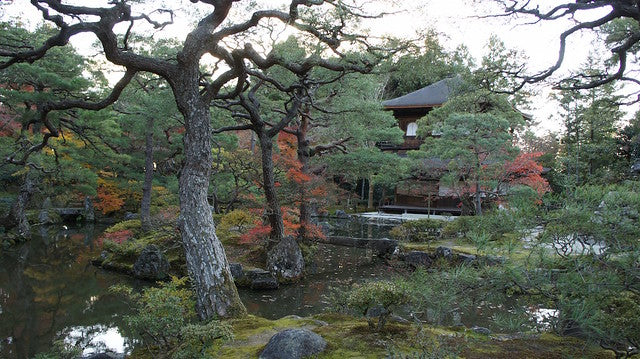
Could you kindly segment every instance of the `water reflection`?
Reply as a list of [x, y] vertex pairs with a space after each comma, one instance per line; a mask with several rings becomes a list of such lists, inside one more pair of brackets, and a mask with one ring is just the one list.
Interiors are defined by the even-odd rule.
[[93, 325], [95, 326], [77, 327], [72, 327], [64, 330], [59, 336], [64, 336], [64, 342], [71, 346], [83, 348], [82, 354], [87, 355], [102, 352], [109, 352], [129, 354], [132, 348], [131, 340], [123, 336], [117, 327], [109, 327], [102, 325]]
[[[99, 326], [106, 328], [122, 328], [122, 315], [129, 312], [128, 305], [108, 294], [108, 289], [112, 284], [125, 282], [131, 285], [136, 284], [124, 277], [99, 270], [92, 266], [90, 262], [93, 240], [102, 229], [91, 226], [72, 228], [57, 227], [44, 227], [29, 241], [23, 244], [5, 249], [0, 256], [0, 336], [0, 357], [13, 358], [31, 358], [37, 353], [49, 350], [52, 342], [65, 336], [70, 328], [95, 328]], [[91, 348], [92, 340], [87, 340], [87, 348]], [[88, 334], [92, 330], [84, 330]]]

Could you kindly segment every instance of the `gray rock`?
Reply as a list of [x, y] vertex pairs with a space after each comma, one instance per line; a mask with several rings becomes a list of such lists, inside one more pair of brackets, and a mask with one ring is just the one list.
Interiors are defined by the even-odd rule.
[[341, 210], [336, 210], [335, 213], [335, 217], [343, 219], [351, 218], [350, 217], [345, 211]]
[[376, 318], [389, 314], [389, 311], [381, 305], [374, 305], [368, 309], [366, 313], [366, 317], [371, 318]]
[[429, 253], [424, 252], [420, 251], [411, 251], [403, 256], [402, 258], [406, 263], [415, 268], [420, 267], [429, 267], [433, 264], [433, 260]]
[[241, 281], [244, 277], [243, 267], [242, 264], [238, 263], [230, 263], [230, 269], [232, 276], [235, 281]]
[[459, 262], [463, 263], [464, 264], [471, 264], [475, 262], [477, 258], [475, 255], [465, 254], [458, 254], [457, 257]]
[[150, 244], [144, 248], [142, 252], [133, 265], [133, 273], [136, 278], [152, 280], [161, 280], [167, 278], [170, 264], [167, 259], [160, 249], [156, 245]]
[[317, 355], [325, 350], [327, 343], [321, 336], [307, 329], [288, 329], [276, 334], [271, 338], [259, 357], [261, 359], [295, 359]]
[[484, 335], [489, 335], [492, 333], [490, 329], [483, 327], [475, 326], [470, 329], [473, 331], [473, 332]]
[[274, 274], [279, 281], [284, 282], [292, 282], [296, 281], [302, 277], [304, 272], [304, 260], [301, 249], [298, 244], [292, 236], [287, 236], [272, 248], [267, 254], [267, 269]]
[[452, 249], [447, 247], [441, 247], [443, 246], [436, 248], [435, 255], [436, 258], [444, 258], [448, 260], [452, 259], [453, 253]]
[[267, 290], [278, 289], [279, 285], [277, 280], [271, 272], [260, 269], [254, 269], [244, 272], [245, 279], [244, 281], [251, 289], [258, 290]]
[[321, 229], [324, 234], [327, 235], [331, 232], [331, 225], [327, 222], [321, 222], [317, 224]]
[[138, 213], [126, 212], [124, 216], [123, 220], [132, 220], [139, 219], [140, 217], [140, 215]]
[[409, 324], [410, 322], [410, 321], [400, 316], [393, 314], [392, 314], [390, 318], [390, 320], [395, 322], [405, 324]]

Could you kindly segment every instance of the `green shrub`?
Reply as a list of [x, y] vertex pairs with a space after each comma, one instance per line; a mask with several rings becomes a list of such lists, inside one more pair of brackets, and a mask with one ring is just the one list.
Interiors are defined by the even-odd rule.
[[446, 237], [456, 237], [460, 236], [465, 238], [474, 227], [475, 229], [474, 219], [478, 217], [470, 216], [460, 216], [454, 220], [447, 222], [444, 226], [442, 230], [442, 235]]
[[130, 230], [136, 233], [141, 229], [141, 221], [138, 219], [132, 219], [134, 220], [130, 220], [119, 222], [108, 228], [103, 232], [108, 233], [112, 233], [121, 231], [126, 230]]
[[[346, 306], [367, 318], [370, 329], [375, 330], [382, 331], [387, 320], [395, 309], [399, 306], [409, 302], [410, 297], [404, 286], [400, 282], [382, 281], [374, 281], [357, 286], [351, 290], [346, 299]], [[375, 316], [379, 319], [376, 327], [374, 321]]]
[[415, 242], [422, 242], [435, 240], [439, 238], [445, 222], [433, 219], [420, 219], [422, 220], [409, 221], [395, 227], [390, 232], [390, 234], [394, 239]]
[[259, 219], [254, 215], [244, 210], [237, 209], [226, 214], [221, 217], [217, 226], [217, 233], [222, 242], [237, 241], [241, 235], [251, 229]]
[[472, 236], [476, 237], [482, 235], [487, 236], [490, 241], [497, 241], [506, 238], [511, 239], [515, 236], [519, 236], [518, 231], [521, 226], [518, 216], [509, 211], [494, 211], [481, 216], [461, 216], [454, 220], [447, 223], [442, 230], [442, 235], [446, 237], [459, 237], [468, 238]]
[[142, 342], [153, 357], [191, 358], [197, 358], [206, 357], [206, 350], [217, 339], [227, 340], [232, 338], [231, 328], [227, 324], [215, 320], [207, 323], [198, 323], [194, 307], [195, 302], [192, 293], [186, 286], [187, 278], [178, 279], [174, 277], [170, 282], [163, 283], [158, 287], [146, 288], [141, 294], [133, 293], [132, 289], [127, 287], [112, 287], [112, 291], [123, 294], [131, 300], [137, 308], [137, 313], [126, 317], [128, 326], [142, 338]]

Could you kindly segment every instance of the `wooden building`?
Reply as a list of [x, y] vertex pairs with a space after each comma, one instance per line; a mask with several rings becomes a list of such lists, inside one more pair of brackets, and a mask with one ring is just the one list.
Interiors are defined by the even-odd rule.
[[[394, 203], [382, 205], [379, 209], [388, 212], [440, 213], [461, 214], [460, 199], [451, 189], [441, 183], [440, 179], [447, 168], [447, 163], [435, 158], [424, 160], [421, 173], [414, 173], [412, 177], [398, 184], [395, 191]], [[404, 132], [404, 142], [399, 145], [388, 143], [378, 143], [379, 148], [384, 151], [396, 153], [400, 156], [406, 156], [407, 151], [417, 150], [424, 141], [417, 135], [418, 126], [417, 121], [434, 108], [441, 106], [447, 101], [455, 89], [461, 82], [460, 78], [454, 77], [439, 81], [423, 88], [400, 97], [388, 100], [382, 103], [385, 110], [393, 111], [394, 116], [398, 121], [398, 125]]]

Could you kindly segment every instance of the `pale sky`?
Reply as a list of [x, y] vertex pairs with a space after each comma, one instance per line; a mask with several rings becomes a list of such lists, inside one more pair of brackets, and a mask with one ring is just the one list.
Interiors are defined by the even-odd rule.
[[[522, 50], [529, 59], [529, 70], [533, 72], [541, 71], [555, 62], [559, 45], [558, 38], [560, 33], [571, 25], [565, 21], [548, 22], [535, 25], [521, 25], [525, 20], [516, 20], [512, 18], [479, 18], [475, 16], [491, 12], [488, 1], [456, 0], [418, 0], [414, 1], [389, 1], [384, 11], [395, 11], [406, 10], [368, 24], [374, 34], [390, 34], [399, 37], [413, 37], [415, 33], [428, 28], [434, 29], [441, 34], [441, 43], [451, 50], [462, 44], [468, 47], [471, 54], [478, 60], [484, 55], [485, 47], [490, 36], [494, 34], [503, 40], [508, 48]], [[532, 109], [529, 111], [540, 124], [538, 132], [561, 129], [559, 121], [553, 117], [557, 112], [555, 103], [549, 99], [550, 86], [539, 85], [532, 89], [539, 93], [532, 100]], [[568, 50], [561, 74], [581, 66], [590, 50], [595, 50], [591, 43], [594, 37], [589, 35], [582, 37], [574, 35], [568, 43]], [[0, 5], [0, 16], [18, 17], [27, 21], [39, 18], [39, 14], [35, 12], [27, 0], [15, 0], [12, 5]], [[176, 19], [176, 24], [169, 30], [173, 33], [186, 32], [189, 23], [198, 18], [196, 13]], [[86, 36], [71, 42], [78, 47], [85, 47], [94, 40]], [[178, 1], [154, 1], [154, 7], [161, 3], [174, 6]], [[283, 0], [269, 0], [268, 4], [287, 2]], [[625, 110], [632, 114], [637, 110], [637, 106]], [[183, 1], [188, 6], [193, 6], [189, 1]], [[238, 10], [237, 14], [244, 14], [243, 10]], [[104, 1], [94, 1], [99, 4]]]

